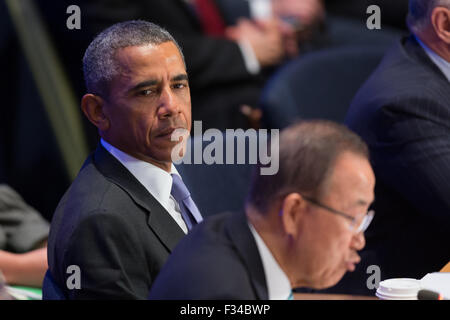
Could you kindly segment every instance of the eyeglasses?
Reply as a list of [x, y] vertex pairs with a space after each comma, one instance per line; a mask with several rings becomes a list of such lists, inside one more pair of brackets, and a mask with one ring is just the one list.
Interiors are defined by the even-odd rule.
[[358, 219], [357, 218], [350, 215], [337, 210], [322, 204], [316, 200], [302, 195], [303, 198], [309, 202], [313, 204], [330, 212], [341, 216], [351, 221], [349, 228], [351, 232], [358, 233], [363, 232], [367, 229], [371, 222], [374, 216], [375, 212], [375, 211], [371, 210], [366, 213], [360, 223], [358, 223]]

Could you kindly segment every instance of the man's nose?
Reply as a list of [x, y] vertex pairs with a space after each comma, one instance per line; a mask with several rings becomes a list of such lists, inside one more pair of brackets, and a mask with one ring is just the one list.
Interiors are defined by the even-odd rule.
[[365, 244], [365, 237], [363, 232], [359, 232], [359, 233], [354, 234], [352, 238], [351, 245], [352, 249], [359, 251], [360, 250], [364, 248]]
[[159, 110], [158, 110], [160, 118], [161, 117], [169, 117], [175, 115], [179, 110], [177, 100], [174, 93], [172, 89], [168, 87], [163, 89], [160, 96]]

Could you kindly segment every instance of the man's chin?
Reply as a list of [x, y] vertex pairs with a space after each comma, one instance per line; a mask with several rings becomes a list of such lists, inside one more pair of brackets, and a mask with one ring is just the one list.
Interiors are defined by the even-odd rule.
[[142, 154], [140, 158], [139, 159], [152, 164], [158, 167], [163, 168], [167, 168], [169, 164], [170, 166], [172, 163], [171, 154], [166, 152], [151, 152], [153, 153], [148, 153]]
[[321, 290], [329, 288], [335, 286], [342, 279], [345, 274], [347, 270], [342, 268], [328, 276], [322, 276], [314, 287], [314, 289]]

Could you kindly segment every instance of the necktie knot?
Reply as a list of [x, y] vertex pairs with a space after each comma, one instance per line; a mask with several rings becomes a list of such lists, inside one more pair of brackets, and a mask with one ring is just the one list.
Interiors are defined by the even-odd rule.
[[181, 178], [176, 174], [172, 174], [172, 180], [173, 178], [171, 193], [175, 200], [179, 202], [184, 200], [190, 197], [190, 193], [186, 186], [183, 182]]

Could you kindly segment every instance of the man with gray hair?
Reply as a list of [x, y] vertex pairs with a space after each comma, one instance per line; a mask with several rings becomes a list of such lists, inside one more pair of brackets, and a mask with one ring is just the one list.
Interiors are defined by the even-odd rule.
[[86, 51], [83, 61], [87, 92], [82, 98], [81, 107], [85, 115], [98, 129], [101, 140], [97, 150], [87, 159], [78, 175], [60, 202], [53, 217], [48, 244], [48, 257], [49, 267], [43, 284], [43, 294], [46, 299], [145, 299], [153, 281], [173, 248], [188, 230], [203, 219], [172, 162], [172, 150], [180, 141], [173, 141], [172, 134], [176, 129], [191, 130], [191, 101], [185, 63], [179, 46], [167, 31], [152, 23], [141, 21], [127, 21], [112, 26], [101, 33], [93, 40]]
[[[346, 123], [368, 143], [377, 179], [375, 208], [378, 213], [366, 235], [367, 239], [366, 254], [372, 258], [369, 263], [380, 267], [381, 279], [399, 277], [422, 278], [426, 273], [438, 271], [448, 262], [450, 255], [448, 237], [450, 229], [450, 16], [450, 0], [410, 0], [408, 22], [412, 35], [403, 39], [387, 52], [382, 62], [357, 94], [348, 112]], [[360, 270], [362, 276], [357, 284], [360, 289], [366, 289], [367, 270]]]
[[358, 253], [365, 245], [364, 233], [375, 213], [367, 210], [374, 198], [375, 179], [368, 157], [367, 146], [359, 137], [344, 126], [327, 121], [314, 120], [297, 123], [287, 128], [280, 134], [279, 149], [280, 169], [275, 175], [260, 175], [260, 168], [256, 168], [245, 208], [240, 212], [219, 214], [208, 218], [180, 242], [158, 276], [150, 292], [150, 299], [240, 299], [281, 300], [292, 299], [292, 289], [300, 287], [322, 289], [336, 284], [348, 270], [352, 272], [360, 261]]

